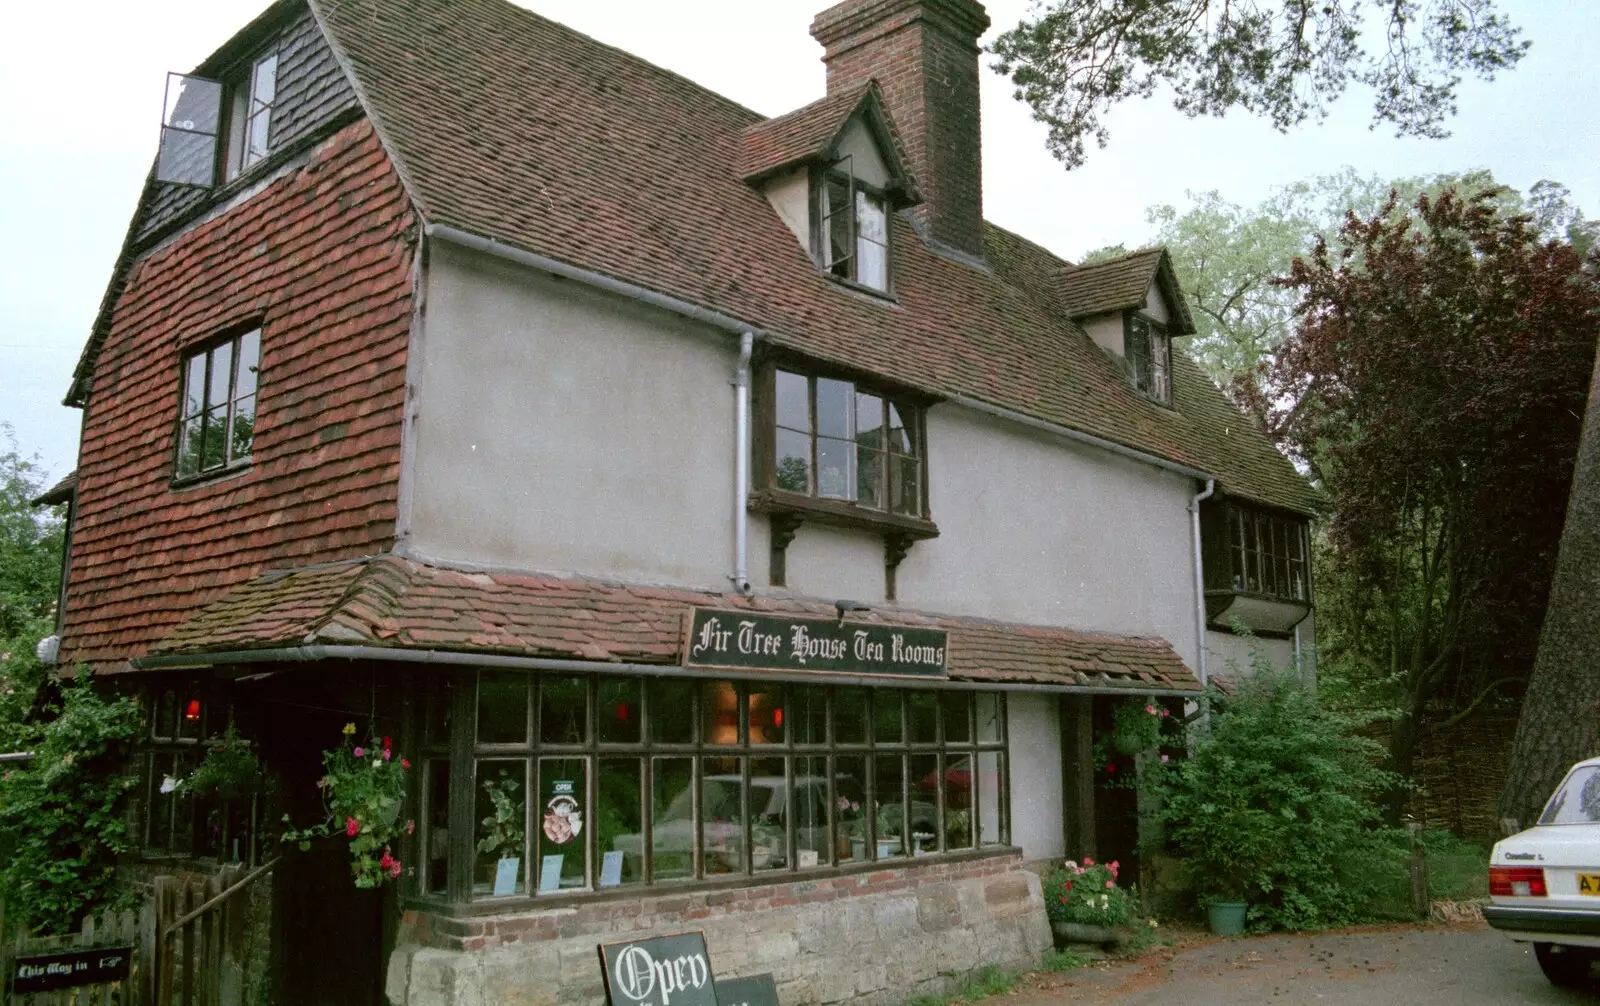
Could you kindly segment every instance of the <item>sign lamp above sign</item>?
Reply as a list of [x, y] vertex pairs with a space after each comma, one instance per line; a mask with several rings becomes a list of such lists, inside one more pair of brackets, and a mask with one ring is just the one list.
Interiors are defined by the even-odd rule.
[[887, 625], [844, 623], [821, 619], [798, 619], [745, 612], [695, 608], [690, 619], [684, 666], [693, 668], [801, 671], [904, 676], [943, 676], [946, 671], [947, 634], [943, 630]]

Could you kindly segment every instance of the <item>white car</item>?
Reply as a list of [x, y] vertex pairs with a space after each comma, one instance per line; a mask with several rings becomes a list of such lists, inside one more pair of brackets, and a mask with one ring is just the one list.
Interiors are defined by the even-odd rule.
[[1519, 941], [1532, 943], [1542, 971], [1553, 984], [1570, 987], [1586, 982], [1592, 962], [1600, 958], [1600, 757], [1578, 763], [1571, 769], [1546, 806], [1536, 826], [1496, 843], [1490, 858], [1490, 905], [1483, 910], [1489, 924]]

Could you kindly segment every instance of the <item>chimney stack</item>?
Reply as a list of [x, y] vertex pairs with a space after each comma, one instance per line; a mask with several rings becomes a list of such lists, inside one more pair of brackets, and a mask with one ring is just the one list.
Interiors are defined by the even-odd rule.
[[984, 255], [981, 174], [978, 40], [991, 21], [978, 0], [845, 0], [816, 16], [809, 31], [823, 46], [829, 95], [876, 79], [906, 149], [907, 160], [926, 202], [916, 209], [933, 240], [979, 258]]

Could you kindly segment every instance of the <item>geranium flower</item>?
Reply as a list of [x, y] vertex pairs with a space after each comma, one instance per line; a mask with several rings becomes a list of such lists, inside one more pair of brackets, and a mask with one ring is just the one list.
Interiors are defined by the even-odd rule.
[[1113, 889], [1115, 885], [1114, 880], [1108, 879], [1105, 883], [1105, 887], [1108, 889]]
[[401, 757], [401, 764], [403, 769], [408, 769], [412, 766], [408, 759]]
[[363, 747], [358, 746], [353, 749], [353, 756], [359, 759], [365, 757], [365, 751]]
[[1091, 867], [1095, 864], [1091, 857], [1085, 857], [1082, 864], [1086, 867]]
[[386, 751], [392, 747], [391, 737], [385, 736], [382, 739], [382, 748]]
[[398, 860], [394, 860], [390, 867], [390, 876], [397, 879], [401, 874], [402, 870], [402, 863]]
[[1152, 705], [1147, 705], [1145, 708], [1146, 713], [1150, 715], [1157, 715], [1157, 709]]
[[359, 831], [359, 821], [354, 817], [347, 817], [346, 826], [346, 834], [350, 837], [355, 837]]
[[1165, 754], [1162, 754], [1160, 759], [1163, 764], [1169, 762], [1169, 756]]
[[383, 760], [387, 761], [391, 760], [392, 753], [390, 749], [385, 748], [382, 753]]

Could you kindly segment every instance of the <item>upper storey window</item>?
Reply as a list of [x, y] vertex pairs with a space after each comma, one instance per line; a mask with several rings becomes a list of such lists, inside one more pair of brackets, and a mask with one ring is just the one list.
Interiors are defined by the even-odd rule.
[[273, 113], [278, 93], [279, 58], [275, 51], [252, 61], [235, 75], [221, 81], [169, 73], [156, 175], [157, 181], [206, 187], [235, 178], [266, 157], [271, 150]]
[[885, 194], [858, 178], [853, 171], [853, 157], [846, 157], [818, 173], [814, 197], [818, 224], [816, 253], [823, 268], [833, 275], [879, 292], [887, 292], [889, 285], [889, 229]]
[[785, 492], [848, 502], [864, 508], [910, 517], [924, 516], [920, 409], [848, 381], [781, 370], [775, 373], [775, 449], [774, 487]]
[[176, 477], [182, 480], [247, 465], [252, 457], [261, 331], [256, 329], [187, 353], [183, 361], [183, 395], [179, 426]]
[[278, 55], [274, 52], [254, 62], [247, 75], [232, 83], [226, 175], [229, 180], [264, 158], [267, 154], [272, 114], [277, 88]]
[[1309, 599], [1308, 559], [1305, 521], [1272, 515], [1244, 507], [1231, 505], [1226, 508], [1226, 523], [1233, 590], [1285, 600], [1304, 601]]
[[1170, 337], [1165, 327], [1138, 313], [1130, 312], [1125, 317], [1125, 358], [1128, 364], [1130, 377], [1135, 389], [1161, 404], [1170, 406], [1172, 402], [1171, 371], [1171, 346]]

